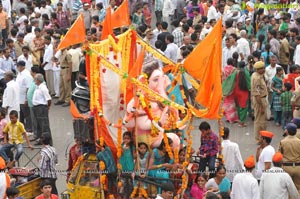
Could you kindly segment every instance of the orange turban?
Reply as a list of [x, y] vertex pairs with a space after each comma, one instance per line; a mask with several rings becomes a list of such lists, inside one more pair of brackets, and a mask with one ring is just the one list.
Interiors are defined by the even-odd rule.
[[244, 163], [245, 167], [250, 168], [254, 168], [255, 166], [255, 164], [254, 155], [249, 156], [247, 159], [246, 159]]
[[266, 137], [271, 138], [275, 135], [271, 132], [269, 131], [260, 131], [260, 134], [262, 137]]
[[283, 157], [282, 153], [278, 152], [276, 152], [273, 157], [273, 159], [272, 157], [273, 162], [277, 162], [278, 163], [282, 161]]

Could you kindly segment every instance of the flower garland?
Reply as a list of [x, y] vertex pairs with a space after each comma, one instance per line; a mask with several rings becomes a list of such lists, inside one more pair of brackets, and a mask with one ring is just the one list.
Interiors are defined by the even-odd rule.
[[174, 162], [175, 164], [179, 163], [179, 150], [180, 149], [176, 148], [174, 150]]
[[132, 199], [136, 198], [137, 194], [139, 198], [145, 197], [143, 198], [149, 199], [149, 197], [146, 190], [140, 185], [139, 187], [134, 187], [133, 192], [132, 190], [131, 197], [129, 198], [134, 198]]
[[166, 133], [164, 133], [164, 137], [163, 138], [165, 145], [165, 147], [170, 159], [173, 159], [173, 153], [168, 141], [168, 138]]
[[100, 170], [100, 171], [104, 171], [106, 167], [104, 162], [102, 161], [101, 160], [99, 164]]
[[148, 85], [146, 85], [142, 83], [138, 80], [134, 78], [132, 78], [132, 83], [134, 84], [146, 94], [148, 95], [146, 96], [153, 98], [154, 101], [158, 101], [162, 103], [162, 104], [166, 104], [176, 109], [178, 109], [182, 111], [185, 111], [186, 109], [187, 108], [170, 100], [163, 97], [156, 92], [149, 88]]
[[76, 167], [77, 169], [77, 167], [84, 159], [84, 155], [81, 155], [77, 160], [71, 171], [72, 172], [76, 171], [75, 170]]
[[[185, 172], [187, 171], [185, 171], [181, 178], [182, 178], [182, 185], [177, 192], [177, 195], [181, 195], [187, 187], [188, 185], [188, 179], [187, 175], [189, 175]], [[173, 198], [175, 199], [180, 199], [177, 197], [177, 196]]]

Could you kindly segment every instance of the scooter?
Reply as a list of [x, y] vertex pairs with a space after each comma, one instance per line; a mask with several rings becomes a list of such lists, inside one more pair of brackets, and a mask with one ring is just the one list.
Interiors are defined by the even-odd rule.
[[76, 87], [75, 88], [72, 92], [72, 99], [75, 105], [80, 113], [87, 113], [90, 109], [90, 91], [88, 86], [84, 86], [80, 85], [76, 80], [75, 83]]

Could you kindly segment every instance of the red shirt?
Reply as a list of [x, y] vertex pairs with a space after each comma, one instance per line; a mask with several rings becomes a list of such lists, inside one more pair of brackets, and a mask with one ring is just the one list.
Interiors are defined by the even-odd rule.
[[[51, 194], [50, 199], [59, 199], [59, 197], [57, 195], [53, 194]], [[44, 194], [42, 194], [38, 196], [34, 199], [44, 199], [46, 198], [42, 195]]]
[[287, 75], [286, 75], [283, 81], [283, 83], [286, 83], [287, 82], [291, 84], [292, 85], [292, 89], [290, 90], [294, 91], [295, 89], [295, 77], [296, 79], [299, 75], [300, 77], [300, 74], [291, 73]]

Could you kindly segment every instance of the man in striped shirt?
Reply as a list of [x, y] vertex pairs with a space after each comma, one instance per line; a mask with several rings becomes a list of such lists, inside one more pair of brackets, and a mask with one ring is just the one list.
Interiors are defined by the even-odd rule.
[[50, 145], [51, 137], [48, 133], [44, 133], [41, 137], [41, 141], [43, 145], [43, 147], [41, 150], [40, 158], [39, 163], [40, 177], [44, 180], [48, 179], [51, 183], [52, 188], [52, 192], [50, 193], [58, 195], [58, 192], [56, 186], [57, 175], [56, 173], [55, 166], [58, 162], [57, 154], [55, 148], [51, 146]]

